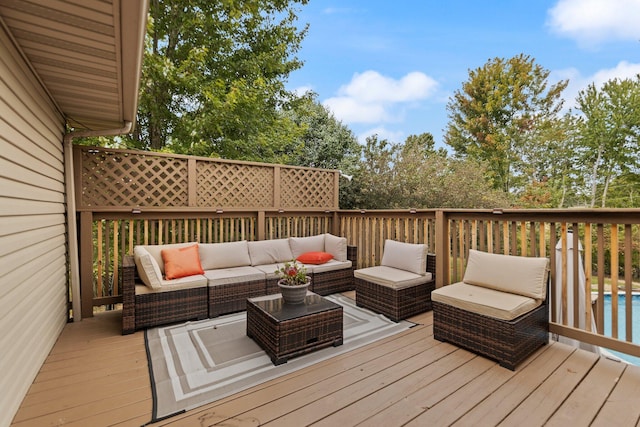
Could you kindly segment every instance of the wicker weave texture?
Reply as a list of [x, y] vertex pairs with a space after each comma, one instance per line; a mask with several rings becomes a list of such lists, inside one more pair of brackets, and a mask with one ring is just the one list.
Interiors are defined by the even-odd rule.
[[209, 286], [209, 295], [208, 299], [209, 303], [208, 310], [209, 317], [216, 317], [221, 315], [246, 310], [246, 299], [264, 295], [266, 292], [266, 284], [264, 279], [252, 281], [214, 286]]
[[343, 341], [343, 308], [339, 307], [321, 312], [302, 316], [294, 319], [279, 322], [259, 307], [248, 300], [247, 305], [247, 335], [258, 343], [265, 351], [275, 365], [285, 363], [290, 358], [332, 345], [341, 345]]
[[435, 280], [399, 290], [360, 279], [354, 277], [356, 293], [356, 302], [358, 306], [383, 314], [392, 320], [396, 322], [426, 311], [431, 310], [432, 306], [431, 299], [431, 293], [435, 288]]
[[203, 286], [202, 288], [186, 289], [167, 292], [158, 292], [140, 295], [136, 295], [135, 312], [135, 321], [136, 329], [140, 329], [165, 324], [190, 320], [199, 320], [207, 318], [208, 314], [207, 299], [207, 289]]
[[497, 361], [503, 366], [512, 370], [540, 347], [548, 343], [548, 307], [546, 303], [512, 321], [504, 321], [464, 310], [443, 303], [433, 302], [434, 336], [437, 340], [449, 342]]

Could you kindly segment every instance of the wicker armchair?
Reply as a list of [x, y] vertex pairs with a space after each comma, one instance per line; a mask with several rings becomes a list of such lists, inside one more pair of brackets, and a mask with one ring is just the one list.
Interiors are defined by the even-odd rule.
[[[382, 263], [386, 265], [361, 269], [354, 272], [357, 305], [385, 315], [395, 322], [432, 309], [431, 293], [435, 288], [435, 255], [426, 253], [426, 245], [423, 249], [426, 256], [426, 268], [424, 262], [418, 262], [421, 273], [416, 269], [412, 271], [407, 271], [405, 266], [399, 265], [393, 268], [394, 262], [385, 262], [384, 254], [396, 249], [397, 245], [418, 246], [411, 244], [405, 244], [388, 240], [385, 244]], [[390, 250], [390, 245], [395, 248]]]
[[548, 291], [548, 258], [523, 257], [491, 254], [470, 250], [467, 267], [463, 281], [437, 289], [432, 294], [433, 301], [434, 339], [449, 342], [497, 361], [502, 366], [512, 370], [539, 348], [548, 342], [548, 330], [549, 308], [546, 296]]

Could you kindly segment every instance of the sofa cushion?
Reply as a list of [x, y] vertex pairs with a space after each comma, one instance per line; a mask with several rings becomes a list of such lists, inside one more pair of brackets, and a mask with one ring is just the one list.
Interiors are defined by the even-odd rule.
[[226, 268], [251, 265], [247, 241], [243, 241], [220, 243], [199, 244], [199, 251], [203, 270], [211, 270], [221, 268]]
[[[223, 269], [207, 270], [204, 274], [208, 281], [208, 286], [213, 286], [258, 281], [265, 281], [265, 273], [251, 266], [239, 266], [241, 267], [221, 268]], [[261, 286], [265, 286], [264, 282]]]
[[317, 236], [301, 237], [290, 237], [289, 240], [290, 248], [294, 258], [296, 258], [302, 254], [309, 252], [325, 252], [325, 239], [324, 235], [315, 235]]
[[347, 255], [347, 239], [343, 237], [340, 237], [327, 233], [324, 235], [325, 241], [325, 246], [324, 251], [333, 255], [333, 258], [338, 261], [344, 262], [348, 260]]
[[431, 295], [432, 300], [438, 302], [450, 305], [457, 308], [486, 316], [503, 320], [512, 320], [532, 310], [540, 305], [542, 301], [533, 298], [480, 286], [472, 285], [463, 282], [459, 282], [454, 284], [442, 287], [433, 291]]
[[176, 279], [193, 275], [199, 275], [205, 273], [201, 265], [198, 248], [197, 244], [191, 246], [178, 248], [171, 248], [163, 249], [161, 253], [165, 267], [165, 277], [167, 280]]
[[415, 244], [400, 242], [392, 240], [386, 240], [384, 247], [382, 259], [380, 264], [383, 266], [391, 267], [422, 275], [426, 275], [426, 264], [428, 247], [424, 244]]
[[205, 288], [208, 282], [204, 275], [193, 275], [171, 280], [163, 280], [161, 286], [156, 289], [150, 289], [149, 287], [136, 285], [135, 291], [136, 295], [146, 294], [158, 292], [167, 292], [186, 289]]
[[351, 269], [353, 263], [349, 260], [343, 262], [333, 259], [323, 264], [315, 265], [309, 264], [305, 264], [308, 273], [312, 273], [314, 274], [345, 269]]
[[154, 257], [142, 246], [134, 246], [134, 260], [139, 276], [143, 283], [151, 289], [159, 289], [162, 284], [162, 273], [158, 264]]
[[290, 261], [294, 259], [289, 243], [289, 239], [271, 239], [273, 240], [252, 241], [248, 242], [249, 253], [252, 266], [267, 264], [271, 264]]
[[297, 261], [304, 264], [309, 264], [316, 265], [323, 264], [333, 259], [333, 256], [328, 253], [319, 251], [317, 252], [307, 252], [299, 255], [296, 258]]
[[431, 273], [417, 274], [403, 269], [399, 269], [387, 266], [375, 266], [366, 268], [360, 269], [354, 271], [354, 277], [370, 282], [396, 289], [403, 289], [432, 281], [432, 277]]
[[463, 282], [471, 284], [542, 300], [546, 298], [548, 272], [549, 268], [549, 259], [541, 257], [529, 257], [494, 254], [470, 249]]
[[166, 244], [156, 245], [140, 245], [145, 249], [146, 249], [151, 256], [155, 259], [158, 264], [163, 276], [165, 273], [164, 266], [164, 262], [162, 258], [161, 252], [163, 249], [178, 248], [191, 246], [198, 243], [196, 242], [187, 242], [185, 243]]
[[281, 276], [276, 271], [283, 267], [283, 263], [277, 263], [273, 264], [266, 264], [253, 266], [251, 267], [263, 272], [267, 280], [272, 279], [278, 278]]

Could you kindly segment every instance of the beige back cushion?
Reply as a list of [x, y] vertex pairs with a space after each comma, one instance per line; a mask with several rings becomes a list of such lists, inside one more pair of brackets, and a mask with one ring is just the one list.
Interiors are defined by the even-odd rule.
[[324, 235], [324, 241], [325, 247], [324, 251], [331, 254], [336, 261], [345, 262], [348, 260], [347, 255], [347, 239], [343, 237], [339, 237], [328, 233]]
[[162, 273], [158, 264], [153, 256], [142, 246], [134, 246], [134, 259], [139, 277], [146, 286], [152, 289], [160, 289], [162, 285]]
[[147, 250], [150, 255], [154, 258], [158, 265], [163, 276], [165, 273], [164, 266], [164, 262], [161, 253], [163, 249], [175, 248], [179, 248], [192, 246], [198, 242], [188, 242], [186, 243], [169, 244], [155, 245], [142, 245], [140, 246]]
[[293, 257], [296, 258], [302, 254], [309, 252], [325, 252], [325, 239], [324, 235], [315, 235], [317, 236], [301, 237], [290, 237], [289, 239], [290, 247]]
[[248, 242], [244, 239], [243, 241], [218, 243], [199, 244], [199, 253], [203, 270], [210, 270], [222, 268], [230, 268], [234, 267], [247, 266], [251, 265], [251, 260], [249, 255]]
[[488, 253], [470, 249], [468, 261], [463, 280], [466, 283], [520, 295], [544, 301], [546, 297], [549, 259], [541, 257], [523, 257]]
[[293, 260], [294, 258], [290, 248], [289, 239], [270, 239], [272, 240], [254, 241], [248, 242], [249, 252], [251, 261], [251, 265], [257, 265], [274, 264]]
[[386, 240], [381, 261], [381, 265], [391, 267], [408, 271], [416, 274], [425, 275], [426, 273], [427, 245], [423, 244], [414, 244], [399, 242], [391, 240]]

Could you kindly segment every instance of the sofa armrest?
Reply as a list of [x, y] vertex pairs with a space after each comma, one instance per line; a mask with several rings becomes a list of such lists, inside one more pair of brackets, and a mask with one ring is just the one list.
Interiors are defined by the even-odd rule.
[[432, 273], [432, 275], [435, 279], [436, 269], [436, 255], [428, 252], [427, 256], [426, 271]]
[[357, 246], [353, 246], [349, 245], [347, 247], [347, 259], [351, 261], [352, 263], [352, 268], [354, 271], [357, 267], [358, 257], [357, 249]]
[[124, 255], [122, 263], [122, 296], [123, 300], [122, 315], [122, 335], [134, 333], [135, 331], [135, 285], [136, 267], [133, 255]]

